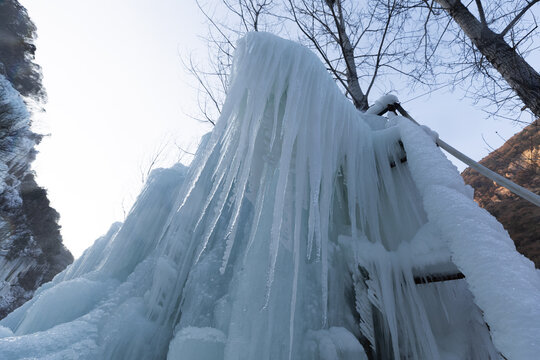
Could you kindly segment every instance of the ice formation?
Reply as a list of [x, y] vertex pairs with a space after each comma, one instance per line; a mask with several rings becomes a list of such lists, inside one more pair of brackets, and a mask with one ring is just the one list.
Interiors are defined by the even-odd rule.
[[[303, 47], [265, 33], [249, 34], [238, 44], [228, 98], [214, 130], [202, 143], [190, 168], [176, 167], [154, 173], [124, 224], [116, 224], [69, 268], [39, 290], [35, 298], [0, 322], [0, 353], [3, 359], [35, 358], [50, 359], [326, 359], [498, 359], [533, 359], [540, 351], [540, 278], [532, 263], [517, 253], [503, 227], [471, 200], [472, 191], [424, 130], [397, 116], [390, 119], [359, 113], [344, 97], [316, 57]], [[415, 278], [459, 269], [467, 278], [460, 280], [415, 284]]]

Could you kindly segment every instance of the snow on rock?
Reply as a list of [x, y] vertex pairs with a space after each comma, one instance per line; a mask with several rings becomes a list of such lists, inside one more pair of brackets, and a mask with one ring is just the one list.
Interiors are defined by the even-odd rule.
[[45, 190], [38, 186], [30, 167], [36, 153], [35, 147], [41, 137], [31, 131], [31, 117], [24, 99], [5, 76], [0, 73], [0, 319], [32, 297], [33, 293], [39, 285], [48, 281], [73, 261], [71, 254], [63, 247], [57, 222], [58, 214], [49, 205]]
[[17, 167], [20, 172], [24, 172], [24, 168], [29, 166], [23, 162], [31, 158], [35, 153], [36, 138], [30, 129], [31, 121], [31, 117], [27, 109], [22, 96], [19, 94], [5, 76], [0, 73], [0, 165], [0, 194], [6, 208], [15, 207], [23, 203], [18, 190], [21, 179], [17, 177], [13, 168]]
[[[325, 359], [482, 359], [504, 357], [518, 359], [521, 355], [538, 352], [540, 343], [529, 336], [520, 342], [515, 335], [538, 334], [539, 323], [527, 303], [536, 304], [539, 280], [535, 271], [527, 271], [510, 297], [488, 273], [506, 263], [512, 277], [529, 265], [515, 254], [503, 229], [472, 202], [471, 193], [426, 132], [396, 116], [390, 120], [358, 112], [342, 94], [319, 60], [309, 50], [266, 33], [248, 34], [237, 46], [230, 89], [220, 118], [211, 134], [204, 139], [188, 171], [180, 166], [154, 173], [123, 225], [117, 224], [69, 268], [39, 290], [35, 298], [0, 322], [16, 334], [0, 340], [0, 352], [7, 360], [28, 357], [63, 359], [75, 355], [80, 359]], [[457, 271], [456, 264], [468, 279], [416, 285], [415, 279], [428, 277], [432, 272]], [[50, 308], [53, 313], [79, 296], [87, 299], [61, 317], [45, 315]], [[512, 316], [499, 312], [513, 296], [523, 298], [510, 307]], [[498, 250], [507, 255], [500, 261]], [[79, 294], [63, 294], [70, 289]]]

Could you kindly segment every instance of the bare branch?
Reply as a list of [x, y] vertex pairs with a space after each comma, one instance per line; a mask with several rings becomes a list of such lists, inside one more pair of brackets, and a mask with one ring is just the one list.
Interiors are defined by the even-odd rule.
[[297, 15], [297, 11], [294, 5], [291, 0], [289, 0], [290, 7], [291, 13], [292, 11], [293, 18], [301, 32], [310, 40], [315, 47], [317, 51], [323, 59], [327, 66], [329, 71], [333, 74], [336, 80], [343, 86], [346, 91], [350, 94], [349, 88], [347, 83], [345, 82], [337, 71], [321, 46], [314, 36], [309, 33], [306, 28], [300, 20]]
[[486, 18], [485, 15], [483, 7], [481, 0], [475, 0], [478, 10], [480, 18], [481, 23], [485, 26], [487, 26]]
[[195, 1], [198, 7], [201, 12], [213, 27], [215, 29], [220, 33], [230, 46], [234, 49], [235, 47], [234, 45], [229, 39], [223, 32], [221, 28], [203, 8], [200, 4], [199, 0]]
[[[203, 88], [206, 94], [211, 101], [219, 114], [221, 111], [221, 107], [219, 103], [209, 85], [206, 80], [202, 78], [200, 70], [195, 66], [193, 62], [192, 57], [190, 57], [188, 65], [184, 64], [184, 65], [188, 70], [194, 77], [202, 88]], [[207, 117], [207, 121], [214, 125], [216, 125], [214, 121]], [[202, 112], [206, 115], [206, 110]], [[199, 104], [200, 106], [200, 101]]]
[[[365, 110], [368, 108], [367, 95], [364, 94], [359, 86], [358, 79], [354, 57], [354, 49], [351, 44], [348, 36], [345, 30], [341, 0], [338, 0], [330, 2], [326, 2], [332, 14], [333, 19], [337, 29], [339, 41], [338, 44], [341, 49], [347, 69], [347, 81], [349, 93], [356, 108], [361, 110]], [[337, 6], [338, 11], [337, 15], [333, 6]]]
[[152, 170], [156, 167], [158, 163], [162, 161], [163, 159], [164, 152], [168, 145], [168, 141], [162, 141], [154, 151], [148, 160], [148, 162], [145, 166], [141, 161], [139, 168], [141, 179], [141, 183], [145, 183], [149, 176]]
[[384, 30], [377, 53], [377, 57], [374, 72], [370, 83], [368, 87], [366, 92], [366, 96], [368, 96], [370, 92], [378, 73], [379, 68], [382, 55], [382, 50], [388, 31], [395, 7], [395, 0], [392, 4], [392, 8], [389, 10], [387, 19]]
[[520, 11], [520, 12], [506, 27], [500, 34], [500, 36], [504, 37], [515, 25], [521, 18], [532, 6], [540, 1], [540, 0], [534, 0], [530, 2]]

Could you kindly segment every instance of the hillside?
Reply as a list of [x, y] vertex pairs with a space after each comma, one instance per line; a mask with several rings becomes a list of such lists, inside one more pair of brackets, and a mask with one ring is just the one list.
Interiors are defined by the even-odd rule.
[[[468, 167], [462, 174], [464, 181], [475, 189], [475, 200], [501, 222], [515, 243], [518, 251], [533, 261], [538, 269], [540, 266], [540, 208], [520, 198]], [[511, 138], [502, 146], [480, 161], [481, 164], [498, 173], [507, 177], [516, 183], [540, 195], [540, 124], [537, 120]]]

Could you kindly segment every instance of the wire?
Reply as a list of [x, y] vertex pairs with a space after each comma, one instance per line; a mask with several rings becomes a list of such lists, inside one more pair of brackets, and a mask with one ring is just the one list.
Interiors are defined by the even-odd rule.
[[428, 95], [434, 92], [449, 86], [453, 84], [448, 83], [446, 84], [441, 86], [433, 90], [427, 91], [427, 92], [422, 94], [406, 100], [401, 102], [403, 104], [404, 104], [417, 99], [426, 95]]

